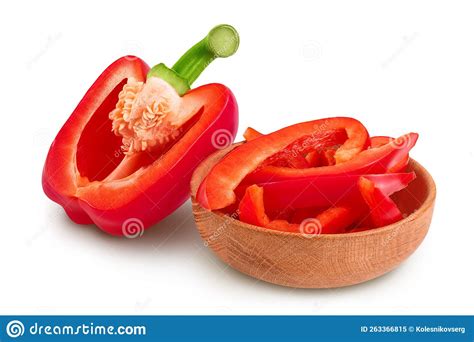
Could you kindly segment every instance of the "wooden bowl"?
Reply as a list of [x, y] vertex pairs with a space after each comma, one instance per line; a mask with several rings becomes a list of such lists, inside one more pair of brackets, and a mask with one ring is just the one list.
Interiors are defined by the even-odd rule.
[[376, 278], [392, 270], [413, 253], [423, 240], [428, 231], [434, 207], [436, 192], [435, 183], [427, 170], [414, 160], [410, 160], [409, 169], [416, 172], [417, 178], [405, 189], [397, 193], [393, 198], [406, 218], [391, 225], [363, 232], [343, 234], [321, 235], [306, 237], [301, 234], [282, 232], [268, 229], [244, 223], [226, 215], [205, 209], [198, 204], [195, 197], [198, 188], [202, 180], [216, 163], [236, 145], [219, 151], [210, 156], [195, 170], [191, 182], [191, 191], [194, 215], [198, 229], [205, 244], [211, 248], [219, 258], [234, 268], [248, 275], [271, 283], [298, 288], [332, 288], [353, 285]]

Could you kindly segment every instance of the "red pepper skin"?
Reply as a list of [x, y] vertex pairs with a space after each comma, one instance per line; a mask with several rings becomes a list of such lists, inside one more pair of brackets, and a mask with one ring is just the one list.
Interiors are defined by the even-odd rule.
[[393, 140], [393, 138], [386, 136], [374, 136], [370, 138], [370, 147], [373, 148], [377, 148], [387, 144], [388, 143], [392, 140]]
[[252, 185], [246, 189], [245, 193], [239, 205], [239, 219], [244, 222], [262, 227], [270, 223], [267, 215], [266, 216], [263, 197], [263, 188], [256, 185]]
[[361, 210], [355, 206], [340, 206], [332, 207], [324, 211], [316, 216], [316, 222], [318, 222], [321, 228], [319, 234], [338, 234], [347, 233], [346, 228], [354, 223], [358, 220], [361, 215]]
[[[305, 149], [301, 144], [304, 143], [304, 138], [303, 141], [297, 141], [284, 149], [282, 152], [280, 152], [266, 160], [263, 164], [268, 164], [296, 168], [301, 168], [314, 167], [318, 166], [320, 158], [318, 151], [311, 151], [304, 157]], [[263, 135], [263, 134], [252, 128], [248, 127], [243, 135], [246, 141], [251, 141]], [[338, 143], [338, 141], [343, 142], [347, 136], [341, 139], [342, 135], [334, 134], [334, 144]], [[335, 162], [334, 157], [335, 149], [330, 151], [332, 158], [332, 166]], [[322, 153], [326, 153], [326, 151], [321, 151]]]
[[264, 227], [271, 229], [285, 232], [300, 233], [301, 233], [300, 226], [300, 224], [289, 223], [287, 220], [280, 219], [276, 219], [271, 221]]
[[[191, 90], [183, 96], [183, 100], [198, 101], [203, 105], [196, 122], [155, 162], [147, 166], [145, 170], [139, 171], [122, 180], [106, 182], [97, 181], [91, 182], [80, 175], [78, 169], [77, 152], [81, 137], [89, 122], [101, 115], [105, 118], [104, 129], [109, 133], [102, 135], [100, 130], [94, 143], [99, 142], [109, 154], [120, 150], [121, 139], [113, 136], [106, 122], [108, 113], [114, 108], [117, 96], [107, 97], [112, 91], [121, 91], [121, 84], [127, 77], [133, 77], [140, 81], [144, 81], [149, 68], [144, 62], [135, 57], [122, 57], [106, 69], [91, 87], [58, 134], [51, 147], [45, 163], [42, 182], [44, 190], [48, 197], [62, 206], [73, 221], [82, 224], [94, 223], [106, 232], [115, 235], [123, 235], [126, 222], [131, 219], [138, 220], [141, 229], [145, 229], [167, 216], [183, 203], [189, 196], [189, 184], [192, 172], [201, 160], [219, 148], [216, 144], [214, 134], [220, 130], [226, 135], [226, 139], [232, 140], [236, 133], [238, 124], [238, 113], [237, 104], [233, 95], [229, 89], [219, 84], [210, 84]], [[92, 155], [91, 160], [82, 163], [98, 170], [102, 167]], [[135, 163], [142, 157], [132, 158]]]
[[313, 217], [317, 214], [321, 213], [323, 211], [319, 208], [310, 207], [306, 207], [304, 208], [300, 208], [294, 209], [294, 211], [292, 215], [291, 216], [291, 223], [293, 223], [300, 224], [303, 220], [308, 218], [309, 217]]
[[392, 172], [399, 172], [406, 163], [408, 154], [415, 144], [418, 138], [418, 133], [409, 133], [398, 138], [378, 148], [374, 148], [363, 151], [356, 156], [358, 157], [339, 164], [314, 168], [296, 169], [272, 166], [266, 166], [250, 174], [245, 178], [245, 182], [252, 183], [259, 183], [297, 178], [312, 177], [326, 175], [339, 175], [343, 174], [350, 175], [359, 175]]
[[375, 183], [364, 176], [359, 178], [358, 187], [363, 198], [369, 209], [369, 215], [374, 227], [380, 227], [388, 225], [398, 221], [403, 218], [402, 214], [393, 200], [379, 188], [377, 187]]
[[264, 225], [262, 224], [255, 224], [257, 225], [271, 229], [287, 232], [299, 233], [307, 235], [332, 234], [341, 234], [347, 232], [347, 227], [356, 222], [361, 216], [363, 212], [362, 207], [358, 208], [354, 206], [340, 206], [336, 207], [332, 207], [325, 210], [314, 217], [307, 216], [298, 223], [291, 223], [283, 219], [276, 219], [271, 221]]
[[[394, 138], [386, 136], [375, 136], [370, 138], [370, 142], [371, 148], [377, 148], [385, 145], [394, 140], [396, 140]], [[400, 161], [388, 169], [387, 168], [387, 172], [391, 172], [395, 173], [399, 172], [403, 172], [405, 171], [409, 161], [409, 155], [407, 154], [406, 153], [405, 157], [400, 159]]]
[[[81, 207], [78, 198], [74, 196], [77, 188], [77, 177], [72, 162], [75, 157], [77, 143], [81, 136], [82, 130], [94, 113], [123, 79], [133, 77], [140, 81], [144, 81], [149, 68], [147, 64], [137, 57], [128, 56], [119, 59], [110, 65], [99, 77], [90, 88], [59, 132], [51, 146], [43, 170], [42, 183], [45, 194], [52, 200], [62, 206], [69, 217], [78, 224], [89, 224], [93, 223], [92, 219], [87, 215]], [[113, 144], [113, 141], [107, 140], [106, 145]], [[108, 100], [115, 102], [117, 98]]]
[[[245, 177], [272, 156], [280, 152], [299, 139], [308, 139], [313, 147], [327, 146], [333, 134], [328, 135], [328, 131], [345, 130], [348, 138], [338, 150], [335, 156], [336, 161], [342, 165], [347, 164], [350, 159], [365, 149], [369, 143], [369, 137], [366, 129], [360, 122], [354, 119], [341, 117], [311, 121], [290, 126], [242, 144], [230, 152], [217, 164], [213, 168], [201, 184], [197, 194], [197, 199], [202, 206], [210, 210], [225, 208], [236, 200], [234, 190]], [[296, 169], [284, 167], [278, 169], [301, 171], [325, 168]]]
[[263, 134], [259, 132], [251, 127], [248, 127], [244, 133], [243, 135], [245, 140], [248, 141], [253, 140], [263, 135]]
[[[312, 207], [322, 207], [337, 206], [343, 203], [352, 203], [360, 201], [360, 195], [358, 187], [360, 175], [338, 175], [334, 176], [329, 175], [325, 176], [316, 176], [312, 178], [306, 177], [304, 178], [264, 183], [257, 184], [264, 189], [264, 201], [268, 211], [277, 212], [286, 209], [290, 204], [293, 209]], [[416, 176], [414, 172], [408, 173], [395, 173], [364, 175], [365, 178], [373, 183], [385, 196], [389, 196], [398, 191], [406, 187]], [[241, 191], [238, 188], [237, 193]]]

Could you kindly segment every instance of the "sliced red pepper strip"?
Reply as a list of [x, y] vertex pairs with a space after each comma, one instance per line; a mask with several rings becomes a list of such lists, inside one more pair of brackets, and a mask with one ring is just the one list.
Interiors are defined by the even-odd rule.
[[398, 221], [403, 218], [402, 214], [393, 200], [379, 188], [377, 186], [373, 181], [364, 176], [359, 178], [358, 187], [363, 198], [369, 209], [369, 214], [374, 227], [380, 227], [388, 225]]
[[[345, 130], [348, 138], [335, 154], [336, 162], [341, 166], [348, 163], [348, 161], [367, 147], [369, 138], [365, 127], [358, 121], [354, 119], [341, 117], [311, 121], [290, 126], [248, 142], [231, 151], [217, 164], [213, 168], [201, 185], [198, 191], [197, 199], [202, 206], [209, 209], [218, 209], [226, 207], [236, 201], [234, 190], [246, 176], [257, 168], [270, 157], [281, 151], [299, 139], [306, 138], [313, 147], [325, 146], [335, 130]], [[319, 169], [324, 168], [309, 168], [307, 169], [290, 169], [299, 171]], [[328, 131], [332, 131], [328, 136]], [[291, 168], [281, 168], [287, 170]]]
[[370, 147], [373, 148], [377, 148], [387, 144], [392, 140], [394, 140], [394, 138], [386, 136], [374, 136], [370, 138]]
[[[370, 138], [371, 148], [377, 148], [387, 144], [391, 141], [396, 139], [386, 136], [375, 136]], [[409, 156], [407, 152], [404, 158], [400, 158], [400, 161], [393, 166], [388, 169], [387, 172], [391, 172], [395, 173], [398, 172], [402, 172], [405, 170], [409, 160]]]
[[[321, 159], [320, 155], [325, 154], [328, 156], [324, 159], [325, 165], [334, 165], [335, 161], [334, 156], [337, 149], [332, 147], [331, 145], [341, 145], [347, 138], [347, 136], [343, 130], [335, 130], [331, 136], [331, 141], [326, 141], [326, 146], [331, 146], [331, 150], [324, 151], [321, 147], [320, 151], [316, 151], [312, 150], [303, 156], [309, 148], [315, 148], [310, 144], [306, 144], [307, 138], [300, 139], [288, 146], [282, 151], [272, 156], [263, 162], [261, 166], [268, 165], [299, 168], [317, 167]], [[263, 135], [263, 134], [250, 127], [248, 127], [243, 135], [246, 141], [251, 141]]]
[[300, 224], [296, 224], [290, 223], [287, 220], [277, 219], [269, 222], [265, 227], [271, 229], [286, 232], [301, 233], [300, 226]]
[[361, 215], [362, 211], [354, 206], [338, 206], [336, 207], [332, 207], [324, 211], [316, 216], [316, 222], [319, 222], [321, 229], [320, 234], [338, 234], [345, 233], [348, 227], [357, 221]]
[[[250, 174], [245, 178], [245, 182], [252, 183], [259, 183], [297, 178], [312, 177], [320, 175], [329, 175], [354, 174], [358, 175], [393, 172], [399, 167], [400, 163], [404, 163], [410, 150], [416, 143], [418, 136], [416, 133], [409, 133], [391, 141], [389, 143], [378, 148], [374, 148], [362, 151], [355, 158], [341, 164], [329, 166], [301, 169], [295, 169], [272, 166], [266, 166]], [[231, 156], [228, 161], [231, 162]]]
[[[267, 160], [264, 164], [275, 165], [297, 168], [305, 168], [311, 166], [310, 162], [301, 154], [302, 148], [296, 144], [292, 144], [283, 151], [272, 157]], [[250, 127], [248, 127], [243, 135], [247, 142], [255, 139], [263, 135], [263, 134]]]
[[[323, 176], [308, 177], [275, 182], [259, 183], [258, 185], [264, 189], [264, 200], [268, 211], [281, 211], [291, 206], [293, 208], [320, 207], [336, 206], [342, 203], [351, 203], [360, 199], [358, 184], [360, 175], [339, 175], [333, 176], [331, 175]], [[396, 173], [364, 175], [364, 177], [372, 182], [385, 196], [389, 196], [398, 191], [406, 187], [416, 176], [414, 172], [408, 173]], [[242, 191], [238, 188], [236, 192]]]
[[304, 216], [302, 216], [301, 222], [295, 223], [290, 223], [286, 220], [279, 219], [270, 221], [265, 211], [264, 196], [264, 189], [256, 185], [250, 185], [245, 191], [245, 193], [239, 205], [239, 217], [240, 221], [259, 226], [289, 232], [298, 232], [306, 234], [326, 234], [343, 233], [347, 227], [354, 223], [361, 214], [360, 210], [356, 210], [352, 207], [343, 206], [330, 208], [322, 212], [312, 219], [306, 219], [311, 216], [307, 208]]
[[250, 141], [255, 139], [263, 135], [263, 134], [259, 132], [251, 127], [248, 127], [244, 133], [243, 135], [246, 141]]
[[265, 212], [263, 192], [264, 192], [263, 188], [256, 185], [252, 185], [247, 188], [243, 197], [239, 205], [239, 219], [244, 222], [255, 225], [263, 227], [269, 223], [269, 219]]
[[258, 168], [261, 168], [267, 166], [272, 166], [296, 168], [307, 168], [311, 166], [307, 159], [303, 156], [308, 153], [315, 152], [320, 154], [324, 153], [327, 149], [332, 149], [336, 150], [335, 146], [340, 147], [348, 138], [345, 130], [333, 130], [324, 132], [324, 141], [318, 141], [317, 139], [305, 136], [295, 141], [286, 147], [281, 151], [271, 156], [261, 163]]
[[308, 235], [331, 234], [337, 234], [346, 233], [348, 227], [356, 222], [362, 214], [362, 211], [352, 206], [339, 206], [329, 208], [314, 217], [307, 216], [299, 223], [290, 223], [286, 220], [279, 219], [270, 221], [265, 227], [276, 230], [288, 232], [294, 232]]

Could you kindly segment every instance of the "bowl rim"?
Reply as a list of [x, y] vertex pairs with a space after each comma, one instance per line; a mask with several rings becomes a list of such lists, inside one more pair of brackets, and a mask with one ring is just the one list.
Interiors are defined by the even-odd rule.
[[[420, 206], [420, 207], [401, 220], [388, 225], [359, 232], [332, 234], [319, 234], [308, 237], [301, 233], [293, 232], [286, 232], [262, 227], [243, 222], [223, 213], [210, 210], [201, 206], [197, 201], [194, 191], [191, 191], [191, 199], [193, 204], [198, 205], [200, 209], [220, 217], [225, 220], [236, 225], [241, 226], [259, 233], [285, 237], [300, 238], [305, 240], [320, 239], [334, 239], [369, 236], [382, 233], [386, 231], [389, 231], [406, 223], [413, 221], [422, 216], [422, 214], [431, 208], [435, 200], [437, 191], [435, 182], [433, 178], [426, 168], [414, 159], [410, 157], [409, 161], [409, 165], [413, 165], [421, 171], [416, 172], [417, 177], [423, 177], [428, 184], [429, 191], [427, 197]], [[197, 172], [194, 172], [192, 176], [192, 180], [197, 176]], [[238, 147], [234, 145], [239, 145], [242, 143], [237, 143], [230, 146]], [[204, 162], [209, 159], [210, 156], [203, 161]]]

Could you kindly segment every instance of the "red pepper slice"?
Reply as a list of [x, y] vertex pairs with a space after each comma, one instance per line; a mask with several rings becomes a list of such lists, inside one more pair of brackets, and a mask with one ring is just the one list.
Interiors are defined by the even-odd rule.
[[[360, 200], [358, 184], [360, 177], [359, 175], [321, 175], [323, 176], [308, 177], [283, 181], [260, 183], [257, 184], [264, 189], [264, 199], [267, 210], [272, 211], [281, 211], [291, 206], [293, 208], [320, 207], [337, 206], [343, 203], [348, 203]], [[377, 174], [364, 175], [365, 179], [371, 181], [385, 196], [389, 196], [398, 191], [406, 187], [416, 176], [414, 172], [408, 173], [399, 173]], [[241, 192], [238, 187], [236, 193]], [[247, 187], [244, 183], [241, 187]]]
[[246, 177], [244, 182], [253, 183], [260, 183], [265, 182], [317, 176], [324, 175], [357, 174], [357, 175], [394, 172], [399, 167], [401, 163], [404, 163], [411, 148], [415, 145], [418, 137], [418, 133], [409, 133], [391, 141], [389, 143], [378, 148], [374, 148], [362, 151], [357, 157], [344, 163], [331, 166], [301, 169], [293, 169], [281, 167], [267, 166], [257, 170]]
[[[303, 156], [308, 148], [314, 148], [310, 145], [304, 146], [305, 142], [308, 138], [303, 138], [293, 143], [282, 151], [268, 158], [262, 165], [275, 165], [296, 168], [316, 167], [320, 160], [320, 154], [328, 154], [328, 157], [331, 158], [331, 165], [335, 164], [334, 155], [337, 150], [333, 149], [328, 151], [311, 151], [306, 154], [306, 156]], [[248, 127], [243, 135], [246, 141], [251, 141], [263, 135], [263, 134], [252, 128]], [[332, 137], [334, 140], [334, 144], [340, 144], [346, 140], [347, 136], [344, 131], [335, 131]], [[328, 141], [327, 144], [331, 144]]]
[[345, 233], [347, 227], [353, 224], [361, 215], [361, 209], [354, 206], [345, 206], [333, 207], [325, 210], [312, 218], [308, 209], [302, 217], [301, 222], [295, 223], [290, 223], [286, 220], [282, 219], [277, 219], [270, 221], [265, 212], [264, 197], [264, 189], [256, 185], [252, 185], [247, 188], [239, 206], [239, 219], [243, 222], [280, 231], [300, 233], [307, 235], [330, 234]]
[[269, 222], [265, 227], [271, 229], [286, 232], [301, 233], [300, 226], [300, 224], [289, 223], [287, 220], [280, 219], [276, 219]]
[[247, 188], [243, 197], [239, 205], [239, 217], [241, 221], [251, 224], [259, 226], [264, 226], [269, 223], [269, 219], [265, 212], [263, 192], [263, 188], [256, 185], [252, 185]]
[[364, 176], [365, 177], [360, 177], [358, 184], [359, 189], [362, 196], [369, 209], [369, 214], [374, 227], [380, 227], [388, 225], [398, 221], [403, 218], [402, 214], [397, 206], [390, 197], [371, 180]]
[[315, 218], [320, 225], [321, 229], [319, 233], [322, 234], [338, 234], [345, 233], [348, 227], [357, 221], [360, 217], [362, 212], [360, 207], [356, 205], [349, 206], [340, 206], [332, 207], [324, 211]]
[[[220, 196], [224, 190], [233, 189], [233, 193], [239, 201], [240, 220], [252, 224], [280, 231], [301, 233], [307, 235], [345, 233], [349, 231], [359, 231], [392, 223], [402, 218], [398, 208], [389, 196], [407, 186], [416, 176], [414, 172], [406, 173], [397, 173], [406, 166], [410, 149], [415, 145], [418, 135], [412, 132], [397, 139], [379, 136], [370, 138], [370, 146], [365, 145], [355, 156], [342, 163], [338, 163], [336, 141], [343, 143], [350, 135], [336, 137], [341, 130], [327, 130], [325, 136], [332, 138], [309, 146], [304, 141], [305, 137], [301, 137], [288, 144], [281, 144], [279, 152], [265, 154], [265, 150], [272, 148], [278, 138], [277, 132], [272, 134], [274, 139], [262, 144], [266, 137], [253, 129], [248, 129], [245, 133], [247, 142], [229, 153], [210, 172], [200, 187], [197, 198], [208, 204], [209, 195], [214, 196], [213, 201], [227, 201], [226, 195]], [[246, 176], [232, 171], [226, 174], [218, 166], [228, 166], [228, 172], [233, 161], [239, 170], [242, 166], [256, 169]], [[328, 165], [328, 166], [296, 168], [292, 163], [302, 156], [309, 165]], [[247, 157], [252, 156], [258, 157], [263, 153], [266, 157], [258, 164], [243, 160], [242, 150]], [[212, 187], [218, 184], [222, 187], [212, 192]], [[241, 183], [234, 188], [236, 178]], [[230, 202], [229, 208], [234, 207], [234, 202]]]
[[[396, 139], [386, 136], [375, 136], [370, 138], [371, 149], [372, 148], [377, 148], [385, 145]], [[408, 164], [409, 160], [409, 156], [408, 153], [402, 158], [400, 158], [399, 162], [394, 164], [393, 166], [388, 169], [387, 168], [387, 172], [403, 172]]]
[[[217, 57], [226, 57], [234, 53], [238, 45], [238, 37], [234, 29], [227, 25], [220, 25], [212, 30], [206, 38], [193, 47], [170, 69], [160, 64], [150, 70], [146, 64], [138, 58], [131, 56], [121, 58], [108, 67], [93, 84], [58, 134], [51, 147], [46, 160], [43, 173], [43, 188], [48, 197], [63, 206], [69, 217], [74, 221], [81, 224], [94, 223], [107, 232], [114, 235], [130, 234], [134, 230], [140, 233], [175, 210], [189, 197], [189, 184], [192, 173], [202, 159], [218, 149], [228, 146], [235, 136], [238, 123], [238, 113], [235, 98], [229, 89], [219, 84], [210, 84], [188, 91], [190, 85], [211, 61]], [[158, 146], [152, 151], [144, 150], [124, 155], [121, 148], [123, 137], [114, 135], [109, 114], [114, 109], [124, 84], [132, 78], [139, 83], [159, 79], [161, 83], [174, 88], [180, 101], [179, 112], [188, 120], [173, 131], [173, 139]]]
[[259, 132], [251, 127], [248, 127], [244, 133], [243, 135], [245, 140], [248, 141], [253, 140], [263, 135], [263, 134]]
[[[256, 169], [269, 158], [279, 153], [296, 141], [306, 138], [306, 146], [310, 146], [314, 149], [327, 145], [336, 130], [344, 130], [348, 138], [335, 154], [336, 162], [341, 165], [347, 164], [349, 160], [367, 147], [369, 138], [365, 127], [356, 119], [340, 117], [311, 121], [290, 126], [248, 142], [233, 150], [227, 155], [215, 166], [204, 180], [198, 191], [197, 198], [201, 205], [209, 209], [221, 209], [233, 203], [236, 199], [234, 190], [247, 175]], [[323, 169], [321, 168], [293, 169], [282, 167], [267, 166], [262, 169], [271, 168], [300, 171]]]
[[374, 136], [370, 138], [370, 147], [373, 148], [377, 148], [387, 144], [392, 140], [393, 140], [393, 138], [386, 136]]

